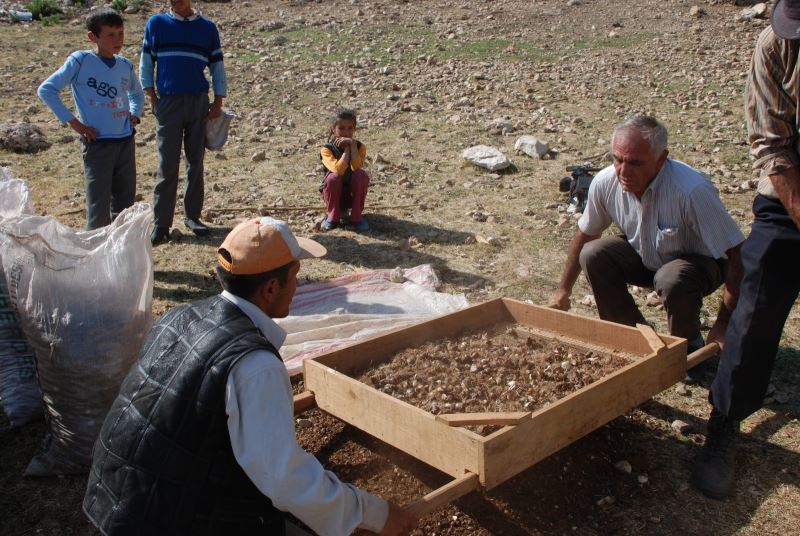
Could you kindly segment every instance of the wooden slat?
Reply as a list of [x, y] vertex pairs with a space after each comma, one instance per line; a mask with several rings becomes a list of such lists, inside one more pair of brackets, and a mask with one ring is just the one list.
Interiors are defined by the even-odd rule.
[[532, 412], [483, 412], [481, 413], [439, 414], [436, 419], [443, 422], [452, 427], [459, 427], [471, 425], [516, 425], [531, 418]]
[[460, 477], [426, 495], [422, 498], [405, 506], [405, 508], [418, 517], [422, 517], [431, 513], [472, 491], [480, 488], [480, 481], [478, 475], [473, 473], [467, 473]]
[[315, 397], [314, 392], [306, 391], [293, 397], [294, 407], [294, 414], [297, 415], [313, 408], [316, 407]]
[[455, 478], [469, 472], [481, 475], [481, 466], [483, 437], [463, 428], [452, 428], [439, 421], [431, 414], [370, 387], [310, 359], [305, 361], [304, 381], [307, 388], [314, 392], [319, 408]]
[[[571, 341], [583, 341], [589, 346], [606, 348], [608, 352], [616, 350], [639, 356], [649, 355], [652, 351], [648, 342], [636, 328], [587, 317], [546, 307], [527, 304], [510, 298], [501, 298], [511, 316], [519, 323], [540, 330], [545, 330]], [[676, 347], [682, 339], [662, 334], [662, 339], [666, 344], [668, 348]]]
[[712, 342], [690, 354], [687, 357], [687, 369], [691, 368], [716, 355], [720, 352], [720, 346], [716, 343]]
[[654, 353], [658, 353], [664, 350], [666, 346], [664, 342], [651, 326], [646, 324], [636, 324], [636, 327], [644, 337]]

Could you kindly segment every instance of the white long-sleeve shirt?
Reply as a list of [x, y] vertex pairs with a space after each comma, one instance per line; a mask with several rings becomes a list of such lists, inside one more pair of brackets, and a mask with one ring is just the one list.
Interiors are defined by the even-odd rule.
[[[316, 458], [302, 449], [297, 443], [294, 426], [293, 397], [288, 373], [283, 363], [268, 351], [258, 350], [248, 354], [235, 365], [228, 377], [226, 389], [226, 409], [230, 439], [236, 460], [256, 486], [280, 510], [290, 512], [320, 535], [347, 535], [357, 528], [378, 532], [383, 528], [388, 517], [388, 504], [382, 499], [356, 487], [342, 482], [331, 472], [324, 469]], [[285, 331], [253, 304], [224, 290], [221, 296], [234, 304], [249, 317], [270, 343], [279, 349], [286, 337]]]

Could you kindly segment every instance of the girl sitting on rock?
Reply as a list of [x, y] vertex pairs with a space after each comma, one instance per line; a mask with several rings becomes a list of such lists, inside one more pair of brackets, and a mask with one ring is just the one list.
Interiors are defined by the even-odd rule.
[[321, 224], [321, 230], [328, 231], [340, 225], [342, 213], [350, 209], [350, 220], [357, 231], [367, 231], [370, 227], [362, 215], [370, 178], [362, 168], [366, 158], [366, 146], [353, 137], [356, 129], [357, 122], [356, 111], [341, 107], [334, 112], [329, 130], [329, 140], [320, 150], [321, 160], [326, 169], [326, 175], [320, 187], [326, 206], [326, 217]]

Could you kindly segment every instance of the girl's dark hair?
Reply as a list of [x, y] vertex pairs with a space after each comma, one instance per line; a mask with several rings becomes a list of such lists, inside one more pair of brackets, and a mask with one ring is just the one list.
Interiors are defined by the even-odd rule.
[[112, 28], [116, 28], [124, 26], [124, 20], [118, 12], [110, 8], [103, 8], [92, 12], [86, 17], [86, 26], [87, 30], [93, 33], [96, 37], [100, 36], [102, 26], [107, 26]]
[[[290, 270], [295, 261], [292, 262], [267, 272], [257, 274], [243, 275], [238, 275], [232, 274], [223, 268], [221, 265], [217, 264], [216, 269], [217, 278], [222, 288], [232, 294], [248, 300], [255, 295], [259, 288], [271, 279], [276, 278], [282, 288], [287, 284]], [[222, 250], [219, 253], [225, 257], [229, 256], [228, 251]]]
[[339, 107], [332, 113], [330, 125], [334, 125], [338, 121], [344, 119], [348, 120], [352, 120], [356, 125], [357, 121], [357, 115], [355, 110], [350, 108], [344, 107]]
[[356, 111], [350, 108], [343, 107], [339, 107], [332, 113], [331, 117], [328, 135], [329, 134], [328, 143], [331, 143], [334, 139], [333, 128], [337, 121], [342, 120], [352, 120], [355, 126], [357, 123], [357, 118]]

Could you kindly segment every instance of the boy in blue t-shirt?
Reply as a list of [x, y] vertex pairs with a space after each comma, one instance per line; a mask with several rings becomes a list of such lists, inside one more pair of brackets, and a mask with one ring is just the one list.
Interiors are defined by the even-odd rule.
[[[61, 122], [69, 125], [81, 136], [86, 186], [87, 229], [92, 230], [109, 224], [120, 212], [134, 203], [136, 184], [134, 125], [139, 124], [144, 102], [144, 94], [131, 62], [116, 54], [122, 49], [124, 38], [124, 21], [114, 9], [100, 9], [87, 16], [88, 39], [95, 44], [95, 51], [78, 51], [70, 54], [63, 66], [40, 85], [38, 95], [50, 108]], [[69, 84], [71, 88], [78, 119], [63, 103], [59, 94]]]

